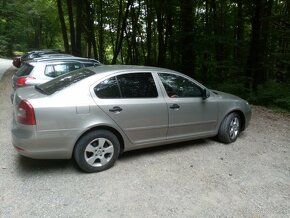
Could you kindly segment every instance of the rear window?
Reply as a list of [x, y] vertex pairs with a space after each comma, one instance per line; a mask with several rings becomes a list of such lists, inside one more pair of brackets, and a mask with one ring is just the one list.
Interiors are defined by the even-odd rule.
[[95, 74], [93, 71], [83, 68], [84, 69], [77, 70], [58, 77], [43, 84], [42, 84], [35, 86], [35, 89], [42, 93], [49, 95], [50, 95], [65, 88], [84, 79], [89, 77]]
[[17, 70], [16, 74], [18, 77], [24, 76], [28, 76], [31, 72], [34, 67], [28, 64], [23, 64], [25, 65], [22, 65], [18, 71]]

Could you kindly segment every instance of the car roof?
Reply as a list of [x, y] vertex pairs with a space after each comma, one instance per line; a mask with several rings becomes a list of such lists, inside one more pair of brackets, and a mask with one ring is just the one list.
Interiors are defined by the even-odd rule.
[[70, 54], [55, 53], [51, 53], [49, 54], [42, 54], [38, 57], [31, 59], [31, 61], [35, 61], [49, 59], [63, 58], [70, 57], [76, 57]]
[[165, 68], [149, 66], [125, 65], [101, 65], [97, 67], [91, 67], [87, 68], [95, 73], [96, 77], [102, 77], [105, 75], [111, 75], [115, 73], [119, 73], [126, 72], [124, 73], [144, 72], [150, 72], [167, 73], [171, 73], [184, 77], [191, 79], [192, 79], [198, 84], [203, 87], [205, 86], [191, 77], [187, 75], [174, 70], [169, 69]]
[[[157, 73], [155, 72], [162, 73], [171, 73], [185, 77], [191, 78], [188, 76], [173, 70], [157, 67], [147, 66], [125, 65], [101, 65], [97, 67], [80, 68], [82, 69], [75, 70], [61, 76], [57, 77], [50, 81], [39, 86], [46, 86], [46, 84], [56, 82], [60, 88], [49, 94], [53, 94], [57, 91], [65, 90], [70, 87], [72, 88], [77, 87], [85, 87], [90, 86], [103, 79], [121, 73], [148, 73], [152, 72]], [[60, 85], [64, 78], [70, 78], [73, 82], [62, 87]], [[197, 81], [193, 79], [194, 81], [202, 87], [205, 87]], [[85, 74], [89, 75], [79, 80], [76, 78], [81, 78]], [[48, 87], [53, 87], [49, 84]], [[73, 79], [75, 78], [78, 80]]]
[[78, 62], [94, 62], [100, 64], [100, 62], [99, 61], [94, 59], [86, 58], [71, 56], [53, 56], [55, 57], [51, 57], [35, 59], [27, 61], [25, 61], [25, 63], [33, 65], [33, 64], [40, 63], [45, 63], [62, 62], [67, 62], [71, 61]]
[[170, 72], [179, 73], [177, 72], [172, 70], [159, 67], [147, 66], [128, 65], [103, 65], [96, 68], [88, 68], [97, 74], [101, 73], [116, 72], [122, 72], [127, 71], [125, 72], [143, 71], [147, 72], [149, 71]]
[[45, 49], [41, 50], [33, 50], [26, 52], [26, 54], [39, 53], [46, 53], [49, 52], [47, 53], [52, 52], [61, 52], [61, 50], [57, 49]]

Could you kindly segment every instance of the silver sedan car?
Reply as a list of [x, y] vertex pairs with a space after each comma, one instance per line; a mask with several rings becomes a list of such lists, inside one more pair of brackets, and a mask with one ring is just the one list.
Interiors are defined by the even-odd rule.
[[44, 159], [65, 159], [74, 158], [79, 167], [86, 172], [98, 172], [112, 167], [121, 152], [142, 148], [196, 139], [216, 136], [222, 143], [233, 143], [239, 135], [249, 124], [251, 117], [251, 110], [248, 102], [236, 96], [217, 91], [210, 90], [191, 78], [175, 71], [160, 68], [136, 66], [116, 66], [102, 66], [95, 68], [85, 68], [71, 72], [40, 85], [18, 89], [14, 95], [14, 115], [12, 131], [12, 141], [15, 148], [20, 154], [31, 158]]

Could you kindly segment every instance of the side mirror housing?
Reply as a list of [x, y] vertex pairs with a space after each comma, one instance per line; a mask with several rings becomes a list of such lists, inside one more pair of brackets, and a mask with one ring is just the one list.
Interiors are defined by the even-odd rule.
[[207, 99], [210, 95], [210, 94], [209, 90], [205, 88], [205, 89], [202, 90], [202, 98], [203, 100]]

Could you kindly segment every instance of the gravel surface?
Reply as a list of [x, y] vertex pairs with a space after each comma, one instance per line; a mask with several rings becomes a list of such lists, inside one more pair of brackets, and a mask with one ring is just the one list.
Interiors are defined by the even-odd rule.
[[19, 156], [12, 146], [10, 136], [12, 108], [9, 97], [11, 90], [10, 77], [15, 70], [12, 66], [4, 75], [0, 83], [0, 211], [0, 217], [167, 217], [247, 217], [251, 218], [270, 217], [290, 217], [290, 115], [274, 113], [266, 108], [253, 106], [253, 116], [249, 127], [234, 144], [227, 145], [219, 143], [211, 139], [200, 140], [125, 153], [117, 161], [114, 167], [104, 172], [93, 174], [86, 174], [79, 171], [71, 160], [33, 160]]
[[3, 74], [6, 70], [7, 69], [12, 65], [12, 60], [6, 59], [4, 59], [0, 58], [0, 81], [1, 79], [3, 75]]

